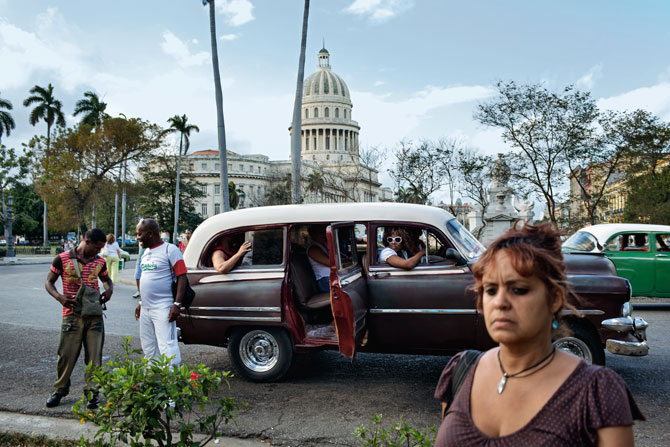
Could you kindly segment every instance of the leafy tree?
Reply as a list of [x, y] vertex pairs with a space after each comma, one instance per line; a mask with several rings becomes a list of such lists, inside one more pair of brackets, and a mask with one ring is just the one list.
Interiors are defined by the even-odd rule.
[[292, 177], [293, 181], [292, 186], [292, 193], [293, 203], [300, 203], [301, 155], [301, 141], [302, 101], [306, 44], [309, 13], [309, 0], [304, 0], [304, 5], [299, 62], [293, 111], [291, 141]]
[[[168, 230], [173, 241], [173, 229], [172, 224], [175, 218], [176, 192], [176, 173], [177, 169], [175, 157], [163, 152], [151, 158], [140, 170], [143, 182], [143, 192], [138, 202], [141, 215], [145, 217], [155, 218], [163, 232]], [[201, 189], [202, 184], [196, 181], [193, 174], [186, 172], [180, 177], [180, 192], [182, 199], [179, 206], [179, 228], [196, 228], [203, 220], [202, 216], [196, 212], [195, 204], [197, 200], [207, 196]]]
[[36, 176], [45, 180], [36, 186], [41, 196], [47, 198], [54, 208], [53, 221], [59, 228], [65, 230], [77, 225], [85, 232], [87, 211], [92, 211], [92, 225], [96, 224], [99, 189], [125, 161], [131, 161], [137, 163], [143, 162], [161, 142], [161, 129], [157, 126], [138, 119], [107, 118], [101, 127], [95, 129], [85, 124], [81, 124], [74, 128], [61, 130], [54, 139], [51, 145], [45, 145], [41, 139], [37, 138], [30, 143], [38, 155], [36, 162]]
[[556, 213], [558, 193], [558, 188], [566, 179], [565, 170], [566, 158], [586, 147], [592, 140], [592, 136], [597, 124], [598, 110], [590, 94], [577, 91], [571, 86], [565, 87], [561, 93], [550, 92], [540, 84], [518, 85], [512, 81], [506, 82], [497, 82], [498, 97], [486, 103], [479, 105], [475, 117], [483, 124], [501, 129], [503, 140], [515, 149], [509, 159], [513, 177], [532, 185], [533, 190], [542, 197], [545, 202], [550, 220], [554, 226], [558, 226]]
[[2, 140], [3, 135], [10, 136], [11, 130], [15, 128], [15, 123], [10, 113], [1, 109], [12, 110], [13, 106], [11, 102], [0, 97], [0, 143]]
[[266, 193], [265, 202], [266, 205], [280, 205], [292, 203], [292, 197], [291, 192], [292, 184], [291, 175], [289, 173], [283, 177], [271, 180], [269, 187]]
[[413, 203], [428, 203], [431, 194], [437, 191], [447, 184], [448, 176], [447, 172], [451, 170], [451, 162], [452, 154], [444, 150], [440, 145], [426, 140], [416, 145], [410, 141], [404, 140], [399, 143], [399, 147], [394, 151], [395, 161], [393, 167], [388, 171], [397, 186], [398, 201], [409, 201]]
[[463, 187], [462, 194], [466, 197], [470, 198], [480, 206], [480, 216], [482, 225], [475, 230], [475, 237], [479, 239], [486, 225], [485, 214], [489, 205], [489, 197], [488, 193], [491, 182], [491, 177], [490, 166], [492, 166], [494, 161], [490, 156], [481, 155], [474, 149], [463, 148], [458, 151], [455, 161], [456, 170], [460, 175]]
[[0, 214], [4, 228], [5, 239], [8, 239], [8, 208], [6, 205], [6, 194], [9, 187], [20, 183], [26, 175], [29, 169], [32, 156], [32, 153], [29, 151], [22, 155], [17, 155], [15, 149], [7, 149], [4, 145], [0, 145], [0, 197], [2, 208], [2, 214]]
[[616, 115], [612, 125], [613, 132], [617, 134], [621, 145], [626, 147], [630, 160], [626, 167], [629, 173], [633, 175], [645, 171], [653, 176], [660, 172], [661, 162], [670, 156], [670, 123], [661, 121], [660, 118], [645, 110], [637, 110], [631, 113]]
[[199, 127], [192, 124], [188, 124], [188, 119], [185, 114], [181, 116], [176, 115], [168, 119], [170, 126], [165, 132], [170, 133], [178, 132], [180, 135], [179, 153], [177, 158], [176, 181], [175, 203], [174, 214], [173, 243], [177, 245], [178, 228], [179, 210], [180, 193], [179, 189], [180, 185], [181, 165], [182, 156], [185, 156], [188, 152], [190, 144], [189, 136], [192, 131], [199, 132]]
[[97, 94], [91, 91], [86, 91], [84, 94], [84, 99], [80, 99], [75, 106], [74, 115], [83, 114], [82, 122], [91, 126], [100, 126], [105, 119], [109, 118], [109, 115], [105, 112], [107, 105], [106, 103], [101, 101], [97, 95]]
[[645, 173], [641, 175], [631, 176], [628, 181], [629, 192], [624, 211], [624, 220], [627, 222], [637, 222], [667, 225], [670, 220], [670, 165], [665, 165], [665, 167], [653, 173]]
[[228, 185], [231, 209], [237, 209], [239, 205], [240, 199], [239, 193], [235, 184], [233, 181], [229, 181]]
[[14, 216], [13, 229], [13, 233], [24, 235], [26, 239], [33, 240], [39, 239], [42, 234], [42, 221], [43, 205], [42, 200], [36, 192], [34, 185], [17, 182], [9, 189], [9, 193], [14, 197], [14, 206], [15, 212]]

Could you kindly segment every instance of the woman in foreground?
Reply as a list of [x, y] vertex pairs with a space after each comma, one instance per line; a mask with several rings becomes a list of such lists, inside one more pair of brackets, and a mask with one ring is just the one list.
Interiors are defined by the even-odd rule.
[[559, 234], [548, 225], [526, 226], [520, 230], [512, 229], [493, 243], [472, 268], [478, 294], [477, 307], [483, 314], [488, 334], [500, 346], [483, 353], [466, 374], [459, 391], [452, 396], [451, 381], [455, 368], [464, 353], [454, 356], [444, 369], [434, 395], [447, 406], [446, 415], [438, 433], [436, 446], [573, 446], [634, 446], [632, 427], [633, 419], [644, 420], [625, 383], [615, 372], [604, 367], [589, 365], [577, 357], [554, 348], [552, 344], [552, 328], [557, 328], [564, 308], [573, 308], [567, 302], [566, 279]]

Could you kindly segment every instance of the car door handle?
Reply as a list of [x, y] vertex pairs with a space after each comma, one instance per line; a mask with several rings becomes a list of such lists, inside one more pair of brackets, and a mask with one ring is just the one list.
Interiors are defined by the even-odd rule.
[[665, 258], [669, 256], [665, 254], [657, 254], [654, 256], [658, 257], [662, 257]]
[[378, 278], [389, 277], [390, 275], [390, 273], [388, 272], [376, 272], [372, 274], [373, 277]]

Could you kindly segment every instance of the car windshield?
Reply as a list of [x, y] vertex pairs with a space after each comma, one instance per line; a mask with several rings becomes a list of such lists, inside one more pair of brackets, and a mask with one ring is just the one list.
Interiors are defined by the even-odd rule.
[[463, 253], [471, 260], [476, 258], [484, 252], [485, 248], [473, 235], [454, 218], [446, 222], [447, 229], [455, 244], [460, 250]]
[[596, 238], [591, 234], [587, 232], [583, 231], [578, 231], [569, 238], [563, 243], [562, 248], [570, 250], [590, 252], [597, 248], [599, 251], [603, 248], [598, 242]]

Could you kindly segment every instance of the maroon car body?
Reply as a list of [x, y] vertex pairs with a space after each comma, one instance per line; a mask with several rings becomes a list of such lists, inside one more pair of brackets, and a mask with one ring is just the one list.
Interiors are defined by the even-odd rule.
[[[187, 344], [203, 344], [226, 347], [237, 370], [249, 379], [259, 381], [277, 380], [288, 370], [294, 352], [318, 349], [336, 349], [352, 359], [357, 351], [392, 353], [450, 354], [466, 349], [486, 349], [495, 345], [486, 332], [482, 316], [476, 311], [471, 266], [485, 248], [445, 210], [429, 206], [383, 203], [360, 204], [293, 205], [247, 209], [221, 214], [209, 219], [196, 229], [184, 255], [190, 282], [197, 295], [189, 312], [178, 319], [181, 340]], [[612, 263], [606, 257], [589, 254], [565, 254], [565, 260], [571, 288], [577, 296], [573, 301], [580, 313], [566, 316], [571, 335], [556, 336], [555, 345], [595, 363], [605, 363], [604, 347], [617, 354], [644, 355], [647, 351], [644, 320], [630, 317], [630, 287], [628, 281], [617, 276]], [[398, 269], [378, 261], [383, 229], [390, 226], [402, 226], [417, 236], [417, 246], [426, 252], [421, 263], [411, 270]], [[317, 225], [327, 225], [330, 293], [318, 293], [313, 270], [306, 253], [310, 243], [308, 228]], [[212, 250], [224, 240], [252, 241], [252, 250], [234, 270], [225, 274], [216, 273], [211, 264]]]

